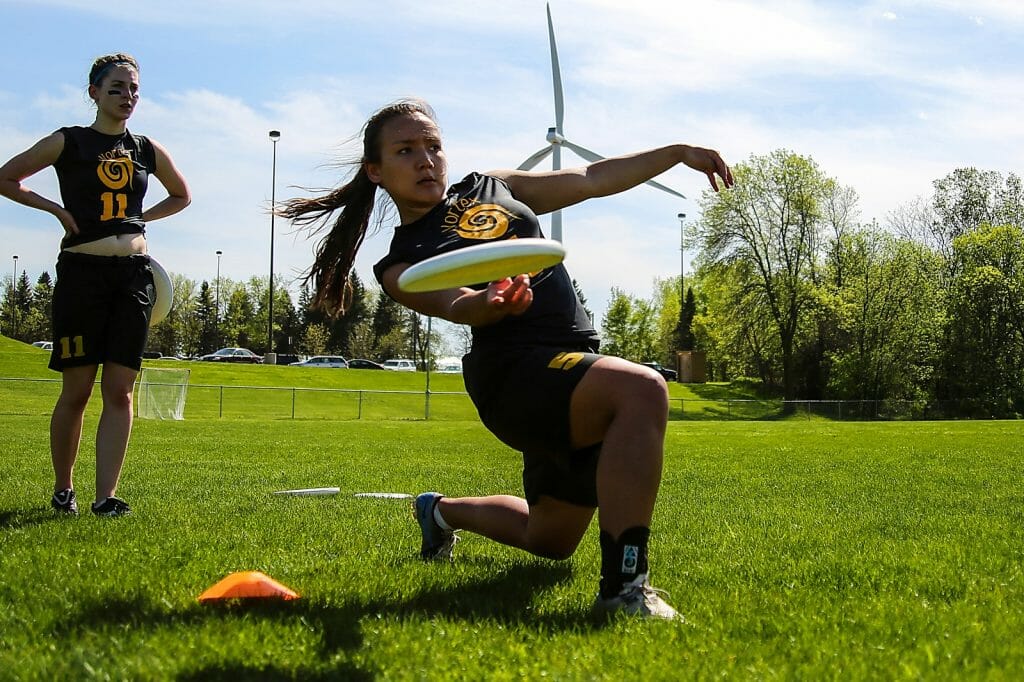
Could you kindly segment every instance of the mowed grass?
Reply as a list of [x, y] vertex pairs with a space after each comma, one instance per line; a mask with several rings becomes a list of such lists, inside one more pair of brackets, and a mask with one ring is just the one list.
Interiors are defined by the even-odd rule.
[[[567, 562], [545, 561], [467, 534], [453, 564], [425, 564], [416, 558], [419, 538], [407, 500], [356, 499], [355, 492], [440, 490], [455, 496], [519, 491], [518, 458], [474, 421], [358, 421], [215, 419], [137, 423], [120, 491], [136, 512], [123, 519], [54, 518], [45, 506], [51, 489], [45, 416], [2, 416], [0, 475], [0, 678], [15, 679], [707, 679], [713, 678], [884, 679], [1014, 679], [1024, 673], [1024, 566], [1022, 427], [1019, 422], [914, 422], [871, 424], [812, 422], [675, 422], [669, 425], [665, 474], [654, 526], [651, 575], [690, 624], [589, 619], [599, 564], [595, 523], [576, 555]], [[215, 606], [198, 604], [197, 595], [230, 572], [258, 569], [301, 593], [299, 601]], [[85, 443], [75, 478], [82, 503], [92, 499], [93, 451]], [[331, 485], [342, 488], [334, 498], [275, 497], [273, 490]]]

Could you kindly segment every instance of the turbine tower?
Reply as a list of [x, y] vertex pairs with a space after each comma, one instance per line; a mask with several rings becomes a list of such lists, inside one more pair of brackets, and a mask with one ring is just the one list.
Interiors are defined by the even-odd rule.
[[[557, 50], [549, 2], [546, 6], [551, 59], [555, 110], [555, 126], [549, 128], [546, 137], [548, 145], [530, 156], [519, 166], [517, 170], [531, 170], [549, 155], [552, 155], [552, 169], [556, 171], [561, 169], [561, 150], [563, 146], [572, 151], [585, 160], [591, 163], [606, 158], [572, 142], [565, 137], [563, 129], [564, 111], [564, 101]], [[551, 237], [559, 242], [563, 241], [561, 209], [551, 213]], [[684, 194], [652, 180], [645, 183], [670, 194], [685, 199]]]

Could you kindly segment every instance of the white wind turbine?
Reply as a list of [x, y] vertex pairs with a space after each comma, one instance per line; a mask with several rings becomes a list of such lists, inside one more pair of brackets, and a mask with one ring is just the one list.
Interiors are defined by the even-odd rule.
[[[575, 144], [564, 137], [563, 131], [564, 103], [557, 51], [549, 2], [546, 6], [551, 57], [555, 110], [555, 126], [548, 129], [546, 139], [549, 144], [529, 157], [519, 166], [517, 170], [530, 170], [548, 156], [552, 154], [552, 168], [556, 171], [561, 169], [561, 147], [563, 146], [571, 150], [588, 162], [594, 162], [605, 158], [594, 152]], [[551, 238], [562, 242], [562, 230], [561, 209], [551, 213]], [[682, 193], [649, 179], [646, 184], [681, 198], [686, 198]]]

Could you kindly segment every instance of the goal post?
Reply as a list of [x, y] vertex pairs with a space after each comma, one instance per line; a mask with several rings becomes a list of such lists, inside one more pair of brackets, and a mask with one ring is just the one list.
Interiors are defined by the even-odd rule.
[[186, 369], [166, 369], [144, 368], [139, 377], [137, 391], [137, 417], [145, 419], [174, 420], [183, 420], [190, 370]]

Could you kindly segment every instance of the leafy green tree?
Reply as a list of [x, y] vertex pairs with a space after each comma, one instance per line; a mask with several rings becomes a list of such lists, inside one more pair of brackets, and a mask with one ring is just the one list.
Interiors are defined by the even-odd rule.
[[830, 362], [829, 389], [831, 397], [855, 400], [926, 400], [931, 394], [944, 321], [942, 292], [937, 283], [942, 259], [923, 245], [874, 230], [864, 230], [844, 238], [841, 245], [846, 272], [842, 278], [843, 286], [833, 290], [828, 306], [835, 314], [836, 332], [830, 340], [828, 354]]
[[299, 348], [301, 352], [310, 355], [320, 355], [327, 353], [327, 346], [329, 339], [329, 333], [325, 325], [318, 323], [313, 323], [306, 326]]
[[949, 323], [942, 379], [939, 383], [940, 397], [962, 401], [968, 411], [979, 416], [1020, 417], [1024, 412], [1024, 230], [1013, 225], [985, 226], [956, 237], [953, 244], [955, 254], [962, 267], [953, 282], [950, 298]]
[[264, 323], [261, 331], [255, 313], [255, 306], [245, 286], [222, 280], [221, 287], [223, 297], [227, 293], [227, 305], [225, 311], [223, 326], [223, 341], [225, 345], [246, 347], [258, 352], [251, 347], [252, 341], [258, 338], [260, 331], [266, 334], [266, 327]]
[[811, 159], [785, 150], [778, 150], [765, 156], [755, 156], [733, 168], [737, 184], [730, 190], [718, 193], [705, 192], [701, 201], [703, 216], [697, 232], [708, 262], [722, 264], [743, 263], [747, 266], [735, 272], [749, 276], [743, 282], [743, 299], [745, 303], [765, 306], [774, 327], [781, 353], [783, 395], [787, 399], [795, 399], [800, 385], [797, 363], [799, 334], [814, 300], [817, 259], [825, 248], [830, 222], [839, 213], [829, 208], [855, 199], [855, 195], [826, 176]]
[[630, 349], [630, 336], [632, 331], [633, 307], [632, 299], [620, 289], [613, 287], [611, 291], [608, 307], [602, 322], [602, 351], [606, 354], [621, 357], [627, 357]]
[[179, 274], [170, 273], [173, 289], [173, 298], [171, 308], [166, 318], [150, 329], [147, 349], [166, 355], [170, 355], [196, 348], [198, 344], [198, 329], [195, 311], [195, 282]]

